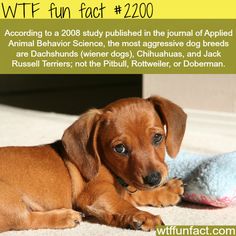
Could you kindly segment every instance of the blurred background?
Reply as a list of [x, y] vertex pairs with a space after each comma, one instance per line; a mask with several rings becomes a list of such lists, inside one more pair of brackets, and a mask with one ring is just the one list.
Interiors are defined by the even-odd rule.
[[158, 74], [146, 75], [0, 75], [0, 134], [0, 146], [13, 145], [32, 145], [51, 142], [61, 137], [65, 129], [77, 119], [78, 115], [90, 108], [100, 108], [113, 101], [120, 98], [137, 96], [138, 97], [146, 97], [157, 94], [169, 99], [181, 106], [188, 115], [187, 127], [183, 143], [183, 148], [191, 151], [212, 154], [235, 151], [236, 147], [236, 75], [199, 75], [195, 74], [179, 75]]
[[142, 75], [0, 75], [0, 104], [10, 105], [22, 108], [60, 113], [73, 114], [79, 114], [90, 108], [100, 108], [113, 101], [120, 98], [134, 96], [142, 97]]
[[143, 86], [143, 96], [146, 97], [150, 95], [156, 93], [160, 95], [168, 98], [174, 101], [178, 104], [185, 108], [201, 110], [206, 111], [227, 112], [232, 113], [236, 113], [236, 75], [234, 74], [230, 75], [222, 74], [213, 75], [209, 74], [202, 75], [194, 74], [186, 74], [182, 75], [180, 74], [166, 75], [158, 74], [156, 75], [144, 75]]
[[227, 112], [236, 113], [236, 75], [199, 75], [195, 74], [177, 75], [153, 74], [155, 75], [0, 75], [0, 103], [23, 108], [69, 114], [78, 114], [92, 107], [101, 107], [119, 98], [136, 96], [141, 97], [146, 97], [157, 94], [165, 97], [188, 109], [194, 109], [206, 111]]

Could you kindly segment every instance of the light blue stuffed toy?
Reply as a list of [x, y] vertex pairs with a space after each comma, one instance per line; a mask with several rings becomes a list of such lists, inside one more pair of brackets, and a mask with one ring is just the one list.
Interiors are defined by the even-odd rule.
[[186, 184], [185, 188], [184, 199], [191, 202], [195, 202], [214, 206], [219, 207], [226, 207], [235, 203], [236, 203], [236, 152], [234, 152], [213, 156], [215, 157], [204, 156], [199, 154], [195, 154], [190, 152], [182, 151], [178, 155], [174, 160], [167, 156], [166, 160], [169, 167], [169, 178], [177, 177], [182, 178], [185, 184]]

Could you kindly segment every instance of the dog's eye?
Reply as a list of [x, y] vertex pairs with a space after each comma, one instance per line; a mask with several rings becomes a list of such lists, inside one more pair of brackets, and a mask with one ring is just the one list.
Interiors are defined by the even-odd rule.
[[162, 142], [163, 136], [162, 134], [158, 134], [158, 133], [154, 135], [153, 139], [153, 143], [154, 145], [158, 145]]
[[119, 144], [114, 147], [114, 151], [120, 154], [127, 155], [128, 155], [128, 151], [124, 145], [123, 144]]

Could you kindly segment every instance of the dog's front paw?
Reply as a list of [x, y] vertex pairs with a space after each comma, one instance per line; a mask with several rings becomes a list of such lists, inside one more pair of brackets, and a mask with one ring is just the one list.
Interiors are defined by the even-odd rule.
[[161, 220], [160, 216], [156, 216], [149, 213], [147, 212], [141, 211], [137, 213], [132, 217], [132, 221], [130, 224], [131, 228], [138, 230], [148, 231], [155, 230], [158, 225], [164, 225], [163, 221]]
[[72, 210], [73, 209], [57, 209], [59, 210], [54, 210], [55, 213], [53, 221], [54, 223], [54, 228], [70, 228], [74, 227], [82, 221], [82, 215], [80, 212]]
[[181, 198], [184, 192], [184, 185], [182, 180], [180, 179], [175, 178], [170, 180], [164, 185], [163, 185], [158, 193], [157, 198], [159, 204], [157, 205], [160, 206], [173, 206], [178, 204], [181, 200]]

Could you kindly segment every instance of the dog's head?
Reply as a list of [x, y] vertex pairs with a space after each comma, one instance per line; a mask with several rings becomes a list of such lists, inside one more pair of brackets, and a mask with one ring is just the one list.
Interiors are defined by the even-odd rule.
[[70, 126], [65, 132], [62, 139], [65, 149], [70, 159], [76, 164], [84, 178], [89, 180], [97, 174], [101, 162], [114, 174], [123, 179], [126, 183], [139, 189], [143, 189], [152, 188], [161, 185], [167, 176], [167, 167], [164, 161], [165, 149], [172, 158], [178, 154], [185, 130], [186, 122], [186, 115], [180, 107], [166, 99], [156, 96], [147, 99], [135, 98], [121, 99], [110, 104], [101, 110], [93, 109], [82, 115], [80, 119]]

